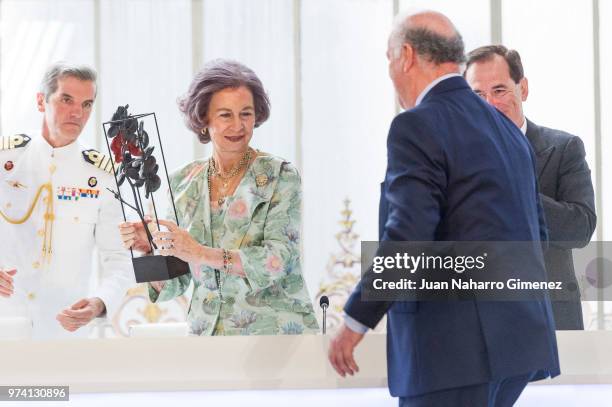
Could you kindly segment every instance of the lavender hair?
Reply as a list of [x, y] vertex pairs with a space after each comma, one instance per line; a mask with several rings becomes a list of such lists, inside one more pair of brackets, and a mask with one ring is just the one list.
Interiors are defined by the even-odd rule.
[[259, 78], [250, 68], [238, 62], [226, 59], [216, 59], [206, 64], [202, 70], [197, 73], [192, 81], [186, 94], [178, 100], [179, 109], [183, 113], [187, 127], [197, 135], [201, 143], [207, 143], [211, 141], [208, 132], [201, 134], [207, 124], [206, 119], [211, 99], [215, 93], [227, 88], [237, 88], [241, 86], [247, 87], [252, 92], [255, 108], [255, 128], [267, 120], [270, 114], [270, 101]]

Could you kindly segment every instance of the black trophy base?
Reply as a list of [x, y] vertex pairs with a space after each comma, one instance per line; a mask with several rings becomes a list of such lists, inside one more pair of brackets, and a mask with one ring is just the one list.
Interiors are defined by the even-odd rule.
[[173, 256], [167, 256], [155, 255], [153, 256], [145, 256], [134, 258], [132, 260], [136, 280], [138, 283], [147, 282], [168, 280], [185, 274], [190, 273], [189, 264]]

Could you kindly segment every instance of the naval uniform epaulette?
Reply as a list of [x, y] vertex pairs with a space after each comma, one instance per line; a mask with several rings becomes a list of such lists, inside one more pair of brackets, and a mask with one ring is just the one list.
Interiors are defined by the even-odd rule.
[[89, 149], [81, 151], [85, 161], [93, 165], [98, 168], [111, 174], [114, 174], [114, 164], [112, 158], [94, 149]]
[[24, 134], [18, 134], [12, 136], [0, 137], [0, 151], [9, 150], [26, 147], [29, 142], [32, 141], [30, 137]]

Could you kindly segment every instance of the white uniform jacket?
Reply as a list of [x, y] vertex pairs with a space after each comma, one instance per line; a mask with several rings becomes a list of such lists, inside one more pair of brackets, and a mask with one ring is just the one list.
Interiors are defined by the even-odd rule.
[[[0, 298], [0, 316], [26, 316], [32, 319], [34, 339], [80, 337], [87, 336], [90, 330], [86, 326], [73, 333], [64, 330], [56, 319], [58, 313], [82, 298], [99, 297], [105, 302], [108, 317], [112, 317], [120, 304], [127, 289], [135, 284], [129, 252], [122, 247], [117, 225], [123, 220], [120, 204], [106, 188], [116, 189], [116, 184], [106, 157], [94, 150], [90, 150], [75, 142], [62, 148], [53, 148], [40, 135], [31, 137], [20, 135], [0, 138], [0, 210], [4, 216], [0, 216], [0, 266], [17, 268], [14, 295], [9, 299]], [[97, 269], [96, 247], [99, 258], [100, 269], [98, 273], [93, 272]]]

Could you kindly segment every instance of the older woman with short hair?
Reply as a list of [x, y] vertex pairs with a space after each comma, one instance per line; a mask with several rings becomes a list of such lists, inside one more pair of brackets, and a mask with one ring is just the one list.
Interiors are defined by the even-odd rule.
[[[149, 294], [152, 301], [168, 300], [183, 294], [193, 279], [194, 289], [187, 318], [193, 334], [202, 335], [299, 334], [316, 332], [318, 327], [311, 301], [301, 272], [300, 259], [301, 183], [297, 169], [284, 159], [252, 149], [249, 145], [254, 129], [266, 121], [270, 113], [270, 103], [260, 80], [252, 70], [240, 63], [227, 60], [214, 60], [196, 75], [186, 95], [178, 101], [187, 125], [203, 143], [212, 142], [212, 157], [187, 164], [171, 175], [170, 183], [181, 229], [170, 221], [159, 221], [169, 230], [154, 232], [154, 241], [163, 255], [172, 255], [190, 263], [191, 273], [165, 282], [150, 283]], [[142, 225], [137, 222], [119, 225], [125, 247], [135, 247], [150, 251]]]

